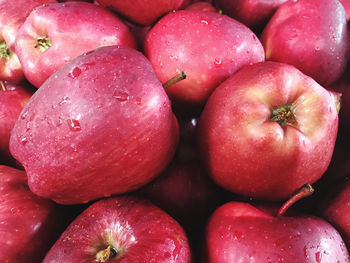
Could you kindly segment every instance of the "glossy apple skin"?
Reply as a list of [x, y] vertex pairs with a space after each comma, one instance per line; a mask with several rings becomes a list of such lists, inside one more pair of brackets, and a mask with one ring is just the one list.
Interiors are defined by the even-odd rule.
[[[199, 120], [198, 135], [198, 142], [203, 159], [213, 179], [224, 188], [238, 194], [260, 199], [273, 200], [280, 200], [288, 198], [292, 193], [306, 183], [313, 183], [319, 179], [326, 170], [330, 162], [337, 134], [338, 120], [338, 115], [333, 95], [316, 83], [312, 78], [308, 77], [292, 66], [285, 64], [273, 62], [264, 62], [244, 67], [219, 86], [210, 97]], [[273, 110], [282, 105], [293, 105], [297, 123], [293, 125], [281, 125], [277, 122], [269, 120]]]
[[324, 198], [319, 206], [319, 211], [322, 216], [334, 226], [336, 227], [342, 236], [349, 250], [350, 248], [350, 183], [349, 179], [343, 179], [332, 187], [330, 193]]
[[97, 2], [104, 6], [113, 10], [137, 24], [144, 25], [150, 25], [154, 23], [158, 19], [165, 14], [171, 11], [179, 9], [183, 4], [185, 0], [166, 0], [168, 1], [160, 0], [136, 0], [132, 1], [116, 0], [97, 0]]
[[[90, 3], [80, 2], [68, 2], [66, 3], [59, 3], [42, 6], [34, 10], [29, 16], [19, 31], [16, 39], [15, 50], [22, 65], [25, 76], [33, 85], [39, 88], [47, 78], [63, 65], [78, 56], [89, 51], [102, 46], [115, 45], [121, 45], [136, 48], [136, 44], [133, 36], [126, 25], [117, 17], [106, 9]], [[37, 41], [38, 37], [48, 37], [51, 43], [50, 47], [44, 51], [41, 51]]]
[[119, 46], [109, 46], [100, 48], [79, 57], [56, 71], [32, 97], [24, 108], [12, 132], [10, 140], [10, 149], [12, 154], [26, 169], [31, 190], [38, 195], [50, 198], [59, 203], [70, 204], [85, 202], [105, 196], [134, 190], [147, 183], [164, 170], [174, 155], [178, 141], [178, 125], [175, 117], [171, 110], [170, 102], [161, 84], [156, 77], [148, 60], [140, 53], [133, 49]]
[[338, 0], [300, 0], [298, 1], [290, 1], [279, 8], [273, 16], [265, 28], [262, 34], [261, 41], [265, 49], [266, 59], [285, 63], [293, 65], [299, 69], [305, 74], [312, 77], [320, 84], [325, 86], [329, 85], [339, 78], [345, 69], [348, 60], [349, 40], [349, 33], [344, 9]]
[[10, 134], [13, 127], [21, 111], [33, 93], [29, 88], [23, 85], [16, 84], [4, 82], [1, 90], [0, 88], [0, 156], [8, 160], [12, 157], [9, 150], [9, 146]]
[[195, 2], [186, 7], [186, 10], [194, 10], [201, 11], [214, 12], [218, 12], [218, 11], [211, 3], [207, 2]]
[[247, 203], [237, 202], [229, 202], [218, 208], [213, 214], [209, 220], [206, 231], [207, 263], [252, 262], [283, 262], [332, 263], [337, 262], [341, 263], [349, 262], [350, 258], [344, 242], [338, 232], [328, 223], [323, 219], [313, 216], [300, 215], [296, 216], [286, 216], [276, 217]]
[[27, 178], [24, 171], [1, 165], [0, 170], [0, 231], [1, 235], [0, 246], [0, 262], [21, 263], [25, 262], [32, 263], [40, 262], [43, 258], [50, 247], [59, 235], [58, 228], [58, 211], [53, 202], [39, 197], [33, 194], [29, 189], [27, 185]]
[[41, 5], [49, 3], [56, 3], [56, 0], [20, 0], [16, 1], [8, 0], [4, 0], [0, 2], [0, 42], [5, 42], [11, 54], [9, 57], [0, 56], [0, 79], [9, 81], [19, 83], [24, 81], [24, 76], [22, 68], [20, 63], [16, 54], [14, 45], [16, 36], [19, 29], [22, 25], [27, 17], [34, 8]]
[[349, 21], [350, 19], [350, 1], [348, 0], [339, 0], [340, 2], [343, 6], [345, 10], [346, 14], [347, 21]]
[[264, 27], [264, 26], [272, 16], [279, 6], [288, 1], [286, 0], [274, 0], [270, 1], [260, 0], [216, 0], [215, 5], [220, 9], [226, 14], [236, 19], [244, 24], [250, 28], [255, 29], [260, 29]]
[[191, 254], [187, 238], [181, 226], [173, 219], [163, 211], [149, 202], [130, 197], [117, 197], [98, 201], [88, 208], [71, 223], [45, 257], [43, 263], [59, 263], [63, 262], [70, 263], [91, 263], [95, 262], [95, 256], [98, 251], [105, 248], [109, 245], [117, 249], [118, 257], [106, 261], [111, 263], [121, 262], [146, 263], [150, 262], [165, 263], [179, 262], [180, 263], [191, 262]]
[[213, 12], [209, 12], [188, 10], [182, 10], [167, 15], [160, 20], [150, 31], [146, 37], [145, 42], [145, 53], [151, 62], [159, 79], [163, 83], [175, 75], [185, 70], [188, 78], [168, 88], [167, 93], [172, 100], [176, 102], [188, 104], [203, 104], [212, 91], [224, 80], [244, 65], [259, 62], [264, 60], [264, 52], [261, 43], [250, 29], [230, 17]]

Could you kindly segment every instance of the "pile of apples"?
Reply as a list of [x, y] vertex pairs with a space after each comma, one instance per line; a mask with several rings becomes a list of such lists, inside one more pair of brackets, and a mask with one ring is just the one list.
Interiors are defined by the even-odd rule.
[[270, 263], [283, 262], [350, 263], [350, 182], [347, 178], [350, 172], [350, 79], [350, 0], [206, 0], [134, 0], [59, 1], [51, 0], [1, 0], [0, 5], [0, 244], [0, 262], [7, 263], [131, 262], [136, 263], [204, 262], [211, 263]]

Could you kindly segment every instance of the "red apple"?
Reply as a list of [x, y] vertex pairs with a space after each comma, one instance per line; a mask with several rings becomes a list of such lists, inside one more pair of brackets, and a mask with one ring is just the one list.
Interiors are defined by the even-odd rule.
[[282, 216], [276, 217], [268, 211], [264, 209], [259, 209], [247, 203], [237, 202], [229, 202], [219, 208], [214, 212], [209, 221], [206, 230], [206, 238], [207, 258], [206, 262], [210, 263], [253, 262], [285, 262], [346, 263], [350, 261], [349, 254], [341, 237], [337, 231], [328, 223], [320, 218], [313, 216], [302, 215], [294, 216]]
[[243, 23], [247, 26], [253, 29], [261, 29], [265, 26], [268, 21], [272, 16], [279, 6], [288, 1], [289, 0], [268, 0], [270, 1], [261, 0], [216, 0], [216, 6], [222, 10], [226, 14], [234, 18]]
[[13, 127], [20, 113], [24, 106], [31, 97], [33, 93], [29, 88], [23, 85], [16, 84], [0, 81], [0, 136], [0, 151], [1, 155], [5, 156], [10, 157], [9, 143], [10, 139], [10, 134]]
[[323, 217], [336, 227], [342, 236], [349, 250], [350, 248], [350, 180], [342, 180], [332, 187], [330, 192], [325, 198], [324, 196], [320, 208], [320, 212]]
[[63, 65], [78, 56], [86, 52], [101, 46], [116, 45], [122, 45], [135, 48], [136, 46], [134, 38], [126, 25], [116, 16], [103, 8], [93, 4], [82, 2], [69, 2], [65, 3], [59, 3], [42, 6], [34, 10], [29, 16], [19, 31], [16, 39], [15, 48], [19, 59], [22, 65], [25, 76], [33, 85], [39, 88], [48, 77]]
[[0, 137], [0, 154], [3, 158], [7, 159], [11, 158], [9, 147], [10, 133], [21, 111], [25, 105], [32, 95], [32, 91], [26, 87], [22, 85], [16, 84], [0, 81]]
[[178, 127], [176, 119], [171, 110], [170, 102], [160, 82], [156, 77], [149, 61], [140, 53], [133, 49], [119, 46], [109, 46], [100, 48], [79, 57], [65, 65], [53, 74], [32, 97], [24, 108], [12, 132], [10, 140], [10, 149], [12, 154], [26, 169], [31, 190], [40, 196], [50, 198], [59, 203], [70, 204], [85, 202], [106, 196], [134, 190], [149, 182], [164, 170], [174, 155], [178, 140]]
[[144, 187], [138, 192], [141, 196], [150, 200], [159, 207], [165, 211], [179, 222], [191, 233], [194, 233], [204, 223], [215, 208], [219, 201], [218, 198], [219, 191], [213, 183], [208, 177], [200, 163], [195, 161], [189, 162], [174, 161], [162, 174], [153, 181]]
[[0, 80], [5, 80], [14, 82], [18, 83], [24, 81], [24, 77], [21, 65], [16, 54], [14, 45], [16, 36], [19, 29], [22, 25], [27, 17], [34, 8], [41, 5], [49, 3], [56, 3], [56, 0], [15, 0], [17, 1], [9, 0], [2, 0], [0, 3]]
[[262, 34], [261, 40], [265, 49], [266, 59], [285, 63], [293, 65], [299, 69], [305, 74], [312, 77], [322, 85], [329, 85], [339, 78], [345, 69], [348, 59], [349, 41], [349, 33], [347, 27], [346, 15], [343, 7], [338, 0], [300, 0], [298, 1], [290, 1], [281, 6], [273, 16], [265, 28]]
[[32, 263], [42, 262], [41, 261], [50, 247], [59, 235], [59, 220], [57, 208], [51, 201], [38, 197], [31, 192], [27, 185], [27, 178], [25, 172], [5, 166], [0, 166], [0, 231], [1, 235], [0, 246], [0, 262], [21, 263], [25, 262]]
[[211, 3], [207, 2], [196, 2], [186, 7], [186, 10], [190, 10], [205, 11], [214, 12], [218, 12], [218, 11]]
[[219, 86], [210, 97], [199, 120], [198, 139], [200, 151], [214, 181], [226, 189], [238, 194], [260, 199], [273, 200], [280, 200], [288, 198], [295, 190], [307, 183], [311, 184], [318, 180], [326, 170], [330, 162], [337, 134], [338, 120], [338, 114], [333, 95], [323, 88], [312, 79], [290, 65], [273, 62], [262, 62], [250, 66], [246, 66]]
[[154, 23], [158, 19], [165, 14], [173, 10], [181, 8], [185, 0], [136, 0], [132, 1], [118, 0], [97, 0], [98, 3], [113, 10], [137, 24], [146, 25], [150, 25]]
[[132, 263], [147, 262], [168, 263], [177, 262], [182, 263], [191, 262], [191, 254], [187, 238], [181, 226], [173, 219], [160, 209], [148, 202], [129, 197], [117, 197], [98, 201], [85, 210], [80, 216], [74, 220], [61, 236], [45, 257], [43, 263], [98, 262], [134, 262]]
[[349, 21], [350, 19], [350, 0], [339, 0], [340, 2], [343, 6], [345, 10], [346, 14], [347, 21]]
[[150, 31], [146, 37], [145, 44], [145, 53], [151, 62], [160, 81], [164, 82], [184, 70], [187, 76], [186, 79], [172, 86], [166, 90], [171, 99], [178, 103], [197, 104], [203, 104], [214, 89], [224, 80], [244, 65], [258, 62], [264, 60], [264, 52], [260, 42], [251, 30], [230, 17], [213, 12], [209, 12], [188, 10], [182, 10], [167, 15], [160, 20]]

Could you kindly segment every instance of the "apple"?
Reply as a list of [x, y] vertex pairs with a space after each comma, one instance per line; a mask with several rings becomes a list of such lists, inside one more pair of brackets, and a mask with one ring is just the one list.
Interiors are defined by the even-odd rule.
[[347, 21], [349, 21], [350, 19], [350, 0], [339, 0], [340, 2], [343, 6], [345, 10], [346, 14]]
[[216, 0], [216, 6], [220, 9], [226, 14], [236, 19], [254, 30], [261, 30], [272, 16], [279, 6], [283, 4], [289, 0], [274, 0], [270, 1], [260, 0], [249, 1], [243, 0]]
[[10, 141], [10, 150], [13, 155], [24, 167], [28, 176], [29, 187], [37, 195], [49, 198], [61, 204], [76, 204], [115, 194], [123, 193], [139, 188], [150, 181], [167, 167], [174, 155], [177, 146], [179, 134], [177, 121], [171, 109], [170, 102], [160, 82], [156, 77], [149, 61], [139, 52], [131, 48], [120, 46], [110, 46], [99, 48], [81, 56], [68, 63], [54, 73], [31, 98], [23, 110], [12, 131]]
[[218, 12], [218, 11], [211, 3], [207, 2], [196, 2], [191, 4], [184, 9], [189, 10], [194, 10], [203, 11], [214, 12]]
[[39, 197], [33, 194], [29, 189], [26, 182], [27, 178], [25, 172], [17, 169], [1, 165], [0, 168], [0, 231], [1, 235], [0, 246], [0, 262], [22, 263], [25, 262], [32, 263], [41, 262], [49, 248], [54, 243], [60, 232], [60, 219], [57, 208], [53, 202]]
[[319, 205], [319, 211], [322, 216], [333, 225], [336, 227], [342, 236], [349, 250], [350, 248], [350, 181], [347, 179], [343, 179], [336, 184], [336, 185], [332, 187], [328, 194], [324, 196], [322, 201]]
[[207, 175], [201, 164], [197, 161], [183, 162], [175, 160], [161, 175], [138, 191], [138, 195], [151, 201], [174, 218], [190, 233], [196, 233], [206, 221], [209, 216], [214, 210], [219, 201], [219, 191]]
[[145, 26], [132, 23], [126, 20], [122, 21], [126, 24], [133, 35], [135, 39], [137, 44], [138, 50], [143, 51], [144, 41], [147, 34], [151, 28], [151, 26]]
[[348, 59], [349, 41], [349, 32], [347, 26], [346, 15], [343, 7], [338, 0], [300, 0], [298, 1], [290, 1], [279, 7], [263, 31], [261, 38], [262, 43], [265, 49], [266, 59], [293, 65], [307, 75], [313, 78], [320, 84], [326, 86], [330, 85], [339, 78], [345, 69]]
[[244, 65], [259, 62], [264, 60], [264, 51], [260, 42], [251, 30], [230, 17], [213, 12], [198, 11], [190, 10], [181, 10], [164, 16], [161, 20], [156, 23], [146, 36], [144, 52], [151, 62], [160, 81], [164, 82], [182, 71], [186, 72], [187, 78], [180, 82], [166, 89], [167, 93], [175, 104], [203, 104], [211, 93], [219, 84]]
[[181, 8], [186, 0], [136, 0], [132, 1], [118, 0], [97, 0], [98, 3], [104, 6], [113, 10], [119, 14], [137, 24], [144, 25], [150, 25], [154, 23], [158, 19], [165, 14], [171, 11]]
[[71, 223], [47, 254], [42, 263], [81, 262], [153, 262], [162, 263], [177, 262], [182, 263], [191, 262], [191, 253], [187, 238], [181, 226], [173, 219], [163, 211], [149, 202], [131, 197], [116, 197], [98, 201], [89, 207]]
[[17, 1], [9, 0], [2, 0], [0, 3], [0, 80], [4, 80], [19, 83], [24, 81], [24, 76], [21, 65], [16, 54], [14, 45], [16, 36], [19, 29], [22, 25], [26, 18], [35, 7], [45, 4], [50, 3], [56, 3], [56, 0], [15, 0]]
[[262, 207], [258, 208], [248, 203], [234, 201], [225, 204], [218, 208], [213, 214], [209, 220], [206, 230], [206, 262], [210, 263], [253, 262], [286, 262], [345, 263], [350, 261], [349, 254], [343, 241], [337, 230], [324, 220], [318, 217], [306, 215], [280, 216], [276, 217], [272, 211], [274, 209]]
[[333, 95], [312, 79], [290, 65], [274, 62], [262, 62], [244, 67], [219, 86], [210, 97], [199, 119], [198, 134], [198, 143], [202, 157], [214, 181], [224, 188], [240, 195], [267, 200], [282, 200], [288, 198], [297, 189], [307, 183], [313, 184], [322, 176], [330, 163], [337, 134], [338, 120], [338, 114]]
[[6, 81], [0, 81], [0, 138], [0, 156], [7, 161], [4, 162], [7, 163], [12, 157], [10, 154], [9, 147], [10, 133], [20, 113], [24, 106], [31, 97], [33, 93], [29, 88], [23, 85], [5, 82]]
[[133, 36], [126, 25], [116, 16], [105, 9], [99, 6], [90, 3], [80, 2], [69, 2], [65, 3], [58, 3], [45, 5], [35, 9], [28, 17], [20, 29], [16, 38], [15, 49], [18, 57], [22, 65], [25, 76], [32, 84], [38, 88], [42, 85], [45, 80], [59, 68], [76, 57], [96, 48], [101, 46], [116, 45], [121, 45], [136, 48], [136, 44]]

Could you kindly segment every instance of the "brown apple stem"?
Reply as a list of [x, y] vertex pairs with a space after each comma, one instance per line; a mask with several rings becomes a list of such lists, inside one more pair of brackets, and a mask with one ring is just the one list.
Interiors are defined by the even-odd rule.
[[183, 71], [181, 72], [174, 77], [170, 79], [166, 82], [163, 84], [163, 88], [166, 89], [180, 81], [186, 79], [186, 73], [187, 72]]
[[96, 254], [95, 261], [98, 262], [102, 262], [100, 263], [106, 262], [106, 261], [114, 258], [117, 257], [118, 253], [114, 247], [112, 247], [109, 245], [108, 247], [104, 249], [97, 252]]
[[293, 105], [282, 105], [284, 106], [279, 106], [273, 109], [270, 118], [270, 120], [279, 123], [281, 126], [288, 125], [294, 126], [298, 124], [297, 123], [296, 118], [294, 113], [295, 109]]
[[6, 91], [7, 90], [5, 85], [3, 81], [0, 81], [0, 83], [2, 91]]
[[39, 37], [37, 40], [37, 42], [35, 46], [33, 47], [35, 48], [39, 48], [40, 51], [43, 52], [47, 50], [47, 49], [51, 47], [51, 42], [49, 38], [47, 37]]
[[287, 210], [295, 203], [299, 200], [306, 197], [310, 196], [314, 191], [313, 187], [309, 184], [307, 184], [302, 187], [288, 200], [282, 205], [278, 212], [277, 216], [281, 216], [284, 215]]

